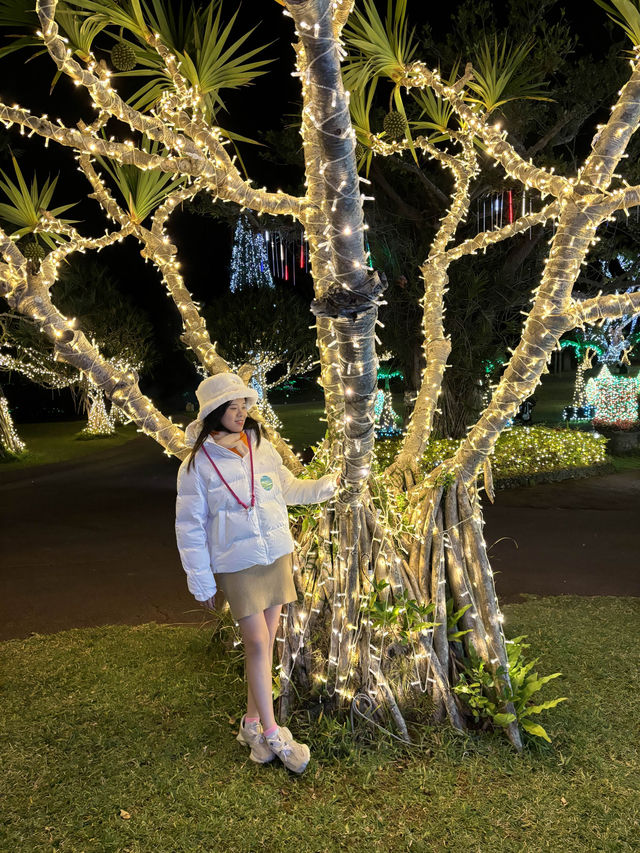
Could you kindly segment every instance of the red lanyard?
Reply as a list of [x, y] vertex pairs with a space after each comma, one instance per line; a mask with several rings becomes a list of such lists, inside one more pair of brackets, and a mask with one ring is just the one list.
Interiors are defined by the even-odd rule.
[[251, 441], [249, 436], [247, 433], [247, 442], [249, 451], [251, 470], [251, 501], [250, 505], [245, 504], [236, 494], [229, 485], [216, 465], [203, 444], [202, 448], [222, 482], [240, 505], [247, 510], [253, 509], [255, 505], [254, 471]]

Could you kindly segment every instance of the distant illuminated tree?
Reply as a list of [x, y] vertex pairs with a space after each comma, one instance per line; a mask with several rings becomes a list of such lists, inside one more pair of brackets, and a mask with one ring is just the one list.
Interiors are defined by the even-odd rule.
[[16, 431], [10, 411], [8, 402], [1, 387], [0, 388], [0, 459], [3, 458], [18, 456], [26, 450], [26, 444], [22, 440]]
[[263, 287], [274, 288], [264, 237], [259, 231], [254, 233], [250, 226], [246, 216], [240, 215], [236, 227], [232, 252], [230, 288], [232, 293], [247, 287]]
[[[619, 415], [612, 420], [629, 419], [627, 415], [622, 417], [621, 412], [630, 412], [629, 399], [630, 388], [624, 380], [617, 382], [616, 376], [611, 373], [611, 367], [629, 365], [629, 355], [640, 337], [636, 327], [639, 314], [612, 319], [607, 319], [599, 325], [585, 325], [573, 333], [571, 337], [561, 341], [561, 347], [573, 349], [578, 360], [572, 405], [564, 410], [563, 417], [568, 420], [590, 419], [595, 415], [601, 420], [600, 414], [594, 409], [608, 412], [607, 420], [613, 411], [617, 411]], [[603, 366], [596, 382], [593, 377], [586, 385], [584, 374], [585, 370], [590, 369], [596, 356]], [[617, 405], [612, 402], [617, 390], [622, 398]], [[626, 293], [638, 292], [638, 287], [634, 285], [626, 289]], [[598, 401], [601, 391], [603, 396], [598, 405]]]

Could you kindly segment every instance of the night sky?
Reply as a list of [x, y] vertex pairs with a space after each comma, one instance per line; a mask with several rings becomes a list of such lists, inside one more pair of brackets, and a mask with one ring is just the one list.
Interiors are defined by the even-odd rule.
[[[298, 82], [293, 76], [292, 24], [275, 0], [244, 0], [240, 7], [236, 33], [257, 26], [251, 45], [273, 42], [265, 54], [275, 59], [267, 74], [250, 87], [223, 95], [229, 112], [220, 121], [230, 129], [255, 139], [292, 121], [297, 110]], [[160, 332], [158, 340], [162, 358], [153, 376], [146, 380], [146, 390], [156, 398], [176, 396], [185, 383], [195, 386], [198, 378], [176, 346], [181, 324], [156, 272], [142, 261], [137, 245], [130, 239], [124, 246], [102, 252], [99, 259], [114, 271], [122, 288], [150, 315]], [[177, 211], [168, 227], [178, 246], [185, 279], [196, 299], [207, 302], [228, 287], [228, 270], [233, 236], [228, 226], [204, 217]], [[37, 57], [26, 63], [27, 50], [2, 59], [2, 99], [59, 118], [72, 127], [79, 118], [90, 119], [93, 115], [87, 94], [62, 78], [51, 96], [49, 92], [54, 67], [47, 56]], [[82, 199], [87, 184], [76, 170], [72, 152], [51, 146], [46, 150], [38, 140], [21, 137], [14, 127], [7, 136], [26, 176], [35, 168], [41, 182], [49, 174], [61, 173], [55, 200], [59, 204]], [[607, 22], [606, 13], [591, 0], [565, 0], [554, 13], [557, 20], [561, 7], [580, 38], [577, 52], [601, 56], [620, 35]], [[291, 166], [266, 161], [256, 146], [244, 146], [242, 153], [249, 172], [259, 186], [265, 184], [271, 189], [291, 185]], [[409, 0], [409, 18], [418, 30], [427, 22], [437, 40], [445, 34], [455, 2], [446, 5]], [[83, 202], [65, 215], [86, 221], [85, 230], [104, 231], [104, 222], [96, 217], [96, 202]], [[12, 174], [11, 164], [5, 148], [0, 167]], [[494, 8], [506, 12], [508, 3], [493, 3]], [[386, 10], [386, 0], [377, 0], [380, 10]], [[29, 413], [24, 409], [16, 415], [28, 417]], [[228, 3], [229, 14], [236, 4]], [[33, 385], [27, 391], [33, 397]]]

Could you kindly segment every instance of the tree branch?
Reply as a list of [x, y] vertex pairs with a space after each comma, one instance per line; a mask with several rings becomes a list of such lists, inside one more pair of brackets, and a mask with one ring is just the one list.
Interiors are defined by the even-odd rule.
[[623, 210], [626, 214], [630, 208], [640, 205], [640, 186], [628, 186], [612, 192], [604, 196], [599, 204], [599, 207], [604, 216], [609, 215], [616, 211]]
[[65, 257], [78, 251], [85, 251], [92, 250], [99, 251], [118, 242], [120, 242], [133, 233], [134, 227], [132, 222], [125, 222], [118, 231], [106, 232], [102, 237], [96, 238], [83, 237], [75, 228], [58, 220], [45, 211], [41, 222], [34, 229], [34, 233], [54, 231], [69, 238], [69, 242], [60, 245], [46, 256], [42, 263], [42, 270], [45, 278], [54, 281], [57, 276], [57, 268], [59, 264]]
[[407, 74], [400, 83], [408, 88], [432, 88], [435, 92], [448, 100], [460, 118], [485, 144], [489, 155], [500, 163], [508, 174], [528, 186], [535, 186], [541, 193], [561, 197], [572, 190], [572, 182], [563, 177], [557, 176], [524, 160], [506, 140], [506, 132], [495, 126], [488, 125], [485, 117], [474, 112], [454, 86], [447, 85], [441, 79], [439, 73], [430, 71], [422, 62], [414, 62], [407, 70]]
[[334, 35], [339, 38], [346, 23], [355, 5], [355, 0], [334, 0], [333, 7], [333, 27]]
[[[210, 187], [222, 198], [235, 201], [243, 206], [272, 213], [290, 214], [300, 218], [305, 201], [282, 193], [270, 193], [252, 188], [248, 181], [244, 181], [224, 149], [222, 139], [218, 137], [213, 153], [214, 164], [207, 160], [197, 142], [171, 129], [160, 119], [143, 114], [126, 104], [108, 82], [93, 72], [94, 64], [85, 70], [72, 57], [71, 53], [58, 33], [58, 27], [54, 19], [58, 0], [38, 0], [37, 9], [41, 24], [43, 41], [59, 70], [87, 89], [97, 109], [115, 117], [154, 140], [161, 142], [166, 148], [177, 153], [178, 168], [163, 169], [205, 178]], [[85, 129], [96, 148], [68, 141], [40, 132], [46, 128], [43, 124], [40, 128], [34, 127], [35, 132], [87, 152], [105, 153], [124, 163], [133, 161], [118, 158], [115, 148], [111, 155], [98, 149], [99, 137]], [[149, 42], [161, 53], [172, 56], [154, 35]], [[169, 74], [182, 81], [182, 90], [186, 93], [186, 85], [174, 66], [167, 69]]]
[[402, 477], [409, 488], [417, 476], [416, 460], [421, 458], [431, 433], [447, 361], [451, 348], [451, 342], [444, 329], [444, 296], [448, 282], [448, 269], [450, 261], [445, 251], [446, 246], [468, 214], [470, 201], [469, 189], [471, 181], [478, 171], [477, 157], [473, 145], [473, 138], [455, 134], [454, 138], [462, 148], [461, 155], [455, 156], [436, 148], [423, 138], [416, 140], [416, 144], [453, 172], [455, 184], [450, 207], [442, 219], [427, 259], [421, 268], [425, 289], [423, 300], [423, 346], [425, 366], [419, 391], [401, 450], [396, 459], [387, 472], [398, 481]]
[[640, 117], [640, 47], [636, 47], [634, 59], [630, 62], [633, 70], [630, 78], [620, 90], [619, 97], [606, 124], [599, 129], [592, 142], [592, 152], [586, 160], [581, 173], [583, 181], [600, 189], [606, 189], [614, 176], [615, 169], [625, 151], [631, 137], [636, 131]]
[[499, 229], [482, 232], [458, 245], [446, 250], [447, 257], [452, 260], [474, 253], [525, 231], [529, 228], [533, 227], [555, 217], [561, 208], [558, 202], [553, 202], [537, 213], [529, 214], [516, 220], [512, 223]]
[[602, 295], [580, 302], [572, 300], [570, 315], [572, 326], [578, 327], [584, 324], [592, 325], [600, 321], [617, 319], [625, 315], [633, 316], [640, 313], [640, 290], [630, 293], [625, 293]]
[[4, 296], [11, 307], [27, 317], [37, 322], [44, 333], [54, 346], [54, 357], [62, 360], [81, 371], [117, 405], [126, 411], [142, 430], [150, 435], [169, 453], [184, 459], [188, 452], [183, 440], [184, 434], [181, 428], [173, 423], [158, 411], [150, 400], [141, 393], [135, 372], [117, 369], [103, 357], [96, 346], [90, 343], [82, 332], [73, 328], [73, 324], [52, 304], [49, 291], [51, 282], [45, 280], [41, 274], [26, 273], [27, 263], [14, 244], [15, 253], [7, 244], [12, 242], [0, 229], [0, 250], [5, 256], [19, 254], [23, 262], [19, 268], [9, 264], [5, 270], [6, 274], [0, 281], [0, 295]]
[[[110, 216], [123, 224], [123, 229], [130, 228], [143, 245], [142, 255], [154, 264], [162, 276], [162, 280], [180, 315], [183, 325], [182, 342], [192, 350], [198, 360], [210, 375], [231, 370], [229, 365], [219, 354], [211, 340], [205, 323], [185, 284], [176, 259], [177, 251], [164, 230], [164, 223], [175, 207], [181, 202], [197, 193], [202, 188], [196, 180], [191, 186], [176, 188], [155, 213], [151, 230], [132, 220], [130, 216], [119, 207], [96, 172], [88, 155], [79, 157], [80, 167], [91, 184], [95, 199]], [[299, 459], [275, 430], [269, 430], [270, 438], [292, 473], [300, 473], [302, 466]], [[257, 408], [252, 413], [256, 420], [264, 422]]]

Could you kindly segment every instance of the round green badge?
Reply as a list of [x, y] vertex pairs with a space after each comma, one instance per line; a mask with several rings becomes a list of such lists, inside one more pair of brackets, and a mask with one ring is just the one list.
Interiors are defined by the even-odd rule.
[[260, 479], [260, 483], [262, 487], [266, 491], [270, 491], [273, 487], [274, 484], [272, 478], [267, 475], [263, 475]]

